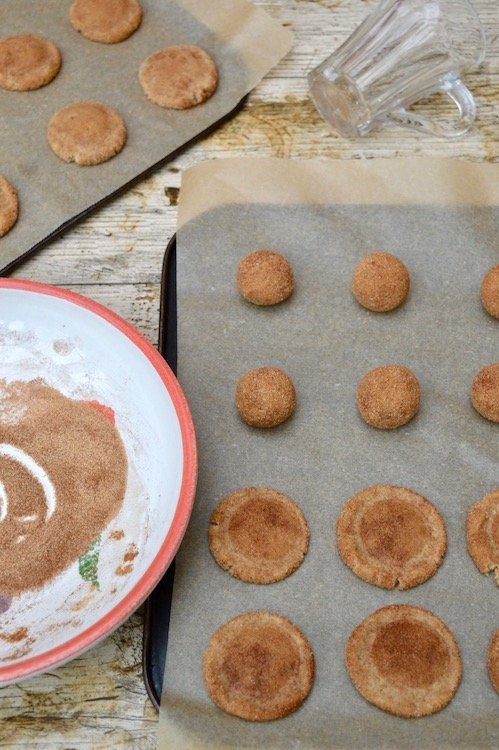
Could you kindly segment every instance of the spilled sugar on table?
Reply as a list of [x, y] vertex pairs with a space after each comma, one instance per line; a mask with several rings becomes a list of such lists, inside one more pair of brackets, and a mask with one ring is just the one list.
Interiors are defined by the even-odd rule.
[[[377, 132], [365, 140], [347, 141], [325, 126], [308, 97], [305, 73], [332, 53], [375, 4], [376, 0], [253, 0], [275, 18], [293, 29], [296, 38], [291, 53], [254, 89], [239, 112], [215, 132], [93, 214], [15, 269], [11, 276], [43, 281], [85, 294], [121, 314], [157, 345], [162, 261], [167, 243], [176, 230], [176, 203], [182, 170], [202, 160], [235, 156], [264, 156], [342, 159], [424, 155], [462, 158], [477, 161], [499, 161], [499, 42], [492, 38], [485, 64], [480, 72], [468, 75], [467, 81], [478, 103], [478, 119], [475, 129], [460, 139], [445, 141], [399, 129]], [[142, 676], [142, 637], [143, 613], [141, 609], [105, 641], [60, 669], [0, 690], [0, 748], [42, 747], [58, 749], [77, 748], [156, 748], [157, 714], [147, 695]], [[486, 26], [496, 23], [494, 4], [484, 0], [474, 2]], [[444, 105], [436, 98], [419, 106], [428, 115]]]

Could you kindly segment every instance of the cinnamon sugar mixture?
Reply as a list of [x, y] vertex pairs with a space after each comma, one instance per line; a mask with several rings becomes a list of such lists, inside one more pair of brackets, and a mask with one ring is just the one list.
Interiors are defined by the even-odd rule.
[[123, 502], [126, 487], [127, 459], [123, 443], [117, 430], [106, 416], [88, 403], [70, 399], [38, 378], [29, 382], [0, 380], [0, 594], [11, 595], [38, 588], [66, 568], [80, 556], [117, 513]]

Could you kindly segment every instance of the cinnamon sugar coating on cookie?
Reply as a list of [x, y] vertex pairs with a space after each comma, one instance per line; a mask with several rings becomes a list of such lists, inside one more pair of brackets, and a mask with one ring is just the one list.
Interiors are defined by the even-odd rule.
[[483, 307], [492, 317], [499, 319], [499, 264], [492, 267], [485, 275], [482, 282], [480, 290], [480, 296]]
[[290, 297], [294, 289], [294, 277], [291, 265], [285, 256], [272, 250], [260, 249], [247, 254], [240, 262], [237, 270], [236, 281], [238, 288], [244, 298], [255, 305], [264, 306], [270, 306], [284, 301]]
[[469, 510], [467, 518], [467, 545], [468, 551], [479, 571], [487, 576], [491, 572], [495, 572], [496, 582], [499, 586], [499, 489], [496, 489], [475, 503]]
[[242, 419], [251, 426], [266, 428], [277, 426], [287, 420], [294, 413], [296, 402], [296, 395], [294, 385], [289, 376], [282, 369], [271, 367], [263, 367], [251, 370], [241, 377], [237, 385], [235, 399], [237, 408]]
[[493, 634], [489, 646], [487, 654], [487, 662], [488, 670], [491, 682], [496, 691], [499, 693], [499, 628], [497, 628]]
[[305, 517], [296, 503], [286, 495], [269, 488], [245, 487], [224, 497], [212, 513], [208, 532], [210, 549], [217, 563], [225, 570], [238, 579], [251, 583], [268, 584], [284, 579], [296, 570], [302, 562], [307, 552], [310, 533]]
[[407, 298], [410, 286], [410, 278], [408, 270], [401, 260], [388, 252], [374, 252], [361, 259], [355, 268], [352, 280], [352, 291], [359, 304], [372, 311], [381, 312], [388, 312], [400, 306]]
[[18, 218], [19, 209], [17, 192], [10, 182], [4, 177], [0, 175], [0, 237], [4, 236], [14, 225]]
[[314, 655], [310, 644], [299, 628], [286, 618], [272, 612], [258, 611], [241, 614], [228, 621], [212, 634], [203, 657], [203, 674], [206, 687], [211, 698], [225, 712], [250, 721], [268, 721], [281, 718], [295, 711], [304, 701], [312, 688], [315, 672]]
[[475, 375], [471, 389], [471, 397], [472, 403], [476, 411], [482, 416], [492, 422], [499, 422], [499, 363], [494, 363], [483, 368]]
[[60, 70], [61, 64], [61, 55], [59, 50], [52, 41], [34, 34], [22, 34], [15, 36], [0, 38], [0, 87], [12, 91], [28, 91], [37, 89], [51, 82]]
[[138, 0], [75, 0], [70, 9], [69, 15], [72, 26], [85, 37], [93, 41], [108, 44], [118, 43], [130, 37], [140, 25], [142, 18], [142, 9]]
[[408, 718], [415, 718], [432, 714], [444, 708], [453, 698], [461, 681], [462, 669], [460, 650], [452, 633], [445, 623], [428, 610], [408, 605], [389, 605], [374, 612], [356, 627], [349, 637], [346, 647], [346, 664], [348, 673], [355, 687], [366, 700], [386, 712]]
[[165, 48], [149, 56], [142, 64], [139, 71], [139, 79], [146, 96], [153, 102], [161, 107], [183, 110], [203, 103], [212, 96], [217, 87], [218, 75], [216, 64], [206, 51], [194, 45], [178, 45]]
[[364, 489], [352, 496], [342, 507], [336, 526], [336, 538], [338, 550], [343, 561], [354, 573], [367, 582], [388, 589], [398, 588], [404, 590], [422, 583], [434, 574], [442, 562], [446, 549], [446, 528], [440, 513], [424, 496], [406, 488], [390, 485], [376, 485]]
[[418, 413], [420, 401], [420, 389], [418, 380], [414, 374], [409, 368], [399, 365], [385, 365], [369, 371], [360, 381], [357, 388], [357, 403], [360, 414], [366, 423], [380, 429], [392, 429], [402, 426], [411, 420]]

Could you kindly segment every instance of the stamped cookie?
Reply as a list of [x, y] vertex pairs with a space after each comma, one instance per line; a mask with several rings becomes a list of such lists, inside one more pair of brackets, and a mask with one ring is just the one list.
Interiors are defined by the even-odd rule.
[[498, 423], [499, 421], [499, 363], [494, 363], [483, 368], [475, 375], [471, 389], [471, 397], [472, 403], [476, 411], [487, 420]]
[[142, 19], [142, 9], [138, 0], [75, 0], [70, 9], [69, 15], [72, 26], [85, 37], [93, 41], [109, 44], [118, 43], [130, 37], [139, 26]]
[[483, 307], [492, 317], [499, 318], [499, 264], [492, 267], [485, 275], [482, 282], [480, 290], [480, 296]]
[[307, 697], [312, 687], [315, 671], [314, 656], [310, 643], [300, 630], [286, 618], [272, 612], [259, 611], [242, 614], [228, 621], [212, 634], [204, 654], [203, 669], [205, 684], [212, 700], [225, 712], [250, 721], [268, 721], [281, 718], [295, 711]]
[[236, 405], [242, 419], [251, 426], [266, 428], [277, 426], [285, 421], [293, 414], [296, 404], [296, 396], [294, 384], [288, 375], [280, 369], [271, 367], [264, 367], [251, 370], [241, 377], [236, 388]]
[[0, 237], [4, 236], [14, 225], [18, 218], [19, 209], [17, 193], [15, 189], [5, 177], [0, 176]]
[[0, 38], [0, 87], [12, 91], [28, 91], [40, 88], [54, 79], [61, 67], [61, 53], [54, 43], [49, 40], [34, 34], [23, 34], [15, 36]]
[[207, 52], [197, 46], [189, 45], [178, 45], [162, 49], [151, 55], [140, 66], [139, 79], [146, 96], [154, 103], [166, 108], [182, 110], [201, 104], [211, 97], [217, 88], [218, 76], [216, 64]]
[[469, 510], [467, 518], [467, 547], [470, 555], [479, 571], [486, 575], [494, 571], [497, 585], [499, 585], [499, 488], [476, 502]]
[[353, 630], [347, 642], [345, 655], [347, 671], [355, 687], [366, 700], [388, 713], [408, 718], [415, 718], [435, 713], [445, 707], [454, 696], [461, 681], [462, 669], [460, 650], [452, 633], [445, 623], [428, 610], [408, 605], [388, 605], [371, 614]]
[[400, 306], [407, 298], [410, 286], [410, 278], [408, 270], [402, 261], [392, 254], [385, 252], [374, 252], [361, 259], [355, 268], [352, 280], [352, 291], [359, 304], [372, 311], [381, 312], [388, 312]]
[[267, 249], [259, 249], [248, 254], [240, 262], [237, 270], [236, 281], [238, 288], [243, 297], [253, 304], [261, 306], [270, 306], [284, 301], [290, 297], [294, 289], [294, 277], [291, 265], [284, 255]]
[[377, 485], [366, 488], [352, 496], [343, 506], [337, 521], [336, 538], [338, 549], [343, 562], [357, 575], [365, 581], [387, 589], [397, 588], [404, 590], [424, 582], [434, 574], [442, 562], [447, 547], [445, 523], [436, 508], [420, 494], [403, 487], [388, 485]]
[[490, 679], [495, 690], [499, 693], [499, 628], [497, 628], [493, 635], [490, 642], [487, 655], [487, 663]]
[[49, 144], [56, 155], [66, 162], [74, 162], [80, 165], [94, 165], [107, 161], [121, 151], [126, 141], [127, 133], [124, 121], [116, 110], [102, 103], [95, 101], [83, 101], [70, 104], [55, 113], [49, 122], [47, 134]]
[[367, 373], [360, 381], [357, 388], [357, 403], [360, 414], [366, 423], [380, 429], [392, 429], [402, 426], [411, 420], [418, 413], [420, 401], [420, 389], [418, 380], [409, 368], [399, 365], [386, 365], [374, 369]]
[[251, 583], [268, 584], [284, 579], [296, 570], [302, 562], [307, 552], [310, 533], [305, 517], [296, 503], [286, 495], [269, 488], [246, 487], [229, 494], [220, 502], [211, 515], [208, 535], [210, 549], [218, 564], [236, 578]]

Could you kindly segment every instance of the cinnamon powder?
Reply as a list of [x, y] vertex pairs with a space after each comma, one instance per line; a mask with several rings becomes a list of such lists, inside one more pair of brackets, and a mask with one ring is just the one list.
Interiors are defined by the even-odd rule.
[[90, 544], [118, 512], [124, 499], [127, 473], [127, 457], [120, 435], [109, 419], [92, 405], [68, 398], [38, 378], [29, 382], [0, 383], [0, 594], [11, 595], [38, 588], [65, 569], [87, 550]]

